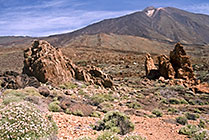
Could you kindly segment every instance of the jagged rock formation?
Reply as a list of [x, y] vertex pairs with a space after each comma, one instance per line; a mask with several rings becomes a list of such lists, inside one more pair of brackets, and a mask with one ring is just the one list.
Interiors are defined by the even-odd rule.
[[[158, 70], [158, 74], [160, 75], [154, 75], [157, 76], [162, 76], [166, 79], [181, 79], [185, 80], [190, 84], [195, 83], [195, 79], [194, 72], [192, 67], [191, 62], [189, 59], [189, 56], [187, 56], [185, 51], [180, 43], [177, 43], [175, 46], [174, 50], [170, 52], [170, 59], [168, 56], [164, 55], [162, 55], [158, 56], [159, 65]], [[151, 56], [147, 55], [146, 54], [145, 66], [146, 76], [151, 79], [149, 75], [149, 71], [155, 70], [156, 72], [156, 68], [152, 65], [154, 65]], [[148, 66], [150, 66], [149, 68], [148, 70]], [[153, 66], [153, 70], [152, 68]], [[150, 65], [147, 65], [148, 64]]]
[[156, 69], [158, 68], [154, 65], [154, 63], [153, 59], [152, 59], [150, 54], [148, 52], [145, 57], [145, 67], [146, 75], [149, 75], [150, 71]]
[[44, 83], [48, 82], [52, 84], [57, 85], [67, 82], [71, 82], [72, 78], [79, 80], [82, 80], [93, 84], [97, 84], [106, 87], [112, 87], [113, 83], [110, 77], [102, 72], [99, 68], [94, 67], [90, 67], [90, 66], [86, 68], [79, 67], [72, 63], [72, 61], [63, 55], [60, 49], [52, 47], [47, 41], [41, 40], [40, 41], [36, 40], [37, 41], [34, 41], [31, 47], [24, 51], [24, 59], [25, 57], [24, 64], [23, 73], [27, 74], [28, 75], [36, 77], [39, 81]]
[[184, 50], [182, 45], [179, 43], [177, 43], [174, 50], [170, 52], [170, 61], [172, 64], [172, 65], [176, 72], [176, 78], [186, 79], [187, 80], [191, 80], [195, 79], [193, 70], [190, 59], [189, 60], [189, 56], [187, 56], [185, 50]]
[[173, 68], [171, 63], [170, 62], [169, 58], [165, 55], [160, 55], [159, 57], [158, 55], [159, 67], [159, 71], [160, 75], [167, 79], [174, 79], [175, 75], [175, 73], [174, 68]]
[[9, 89], [15, 89], [24, 88], [28, 86], [32, 86], [38, 88], [40, 86], [40, 82], [34, 77], [30, 77], [25, 74], [20, 74], [16, 72], [12, 71], [7, 71], [1, 74], [0, 75], [1, 87]]
[[149, 79], [154, 79], [159, 78], [160, 74], [159, 76], [159, 71], [158, 71], [156, 66], [155, 65], [153, 60], [150, 54], [148, 52], [145, 58], [145, 68], [146, 74]]

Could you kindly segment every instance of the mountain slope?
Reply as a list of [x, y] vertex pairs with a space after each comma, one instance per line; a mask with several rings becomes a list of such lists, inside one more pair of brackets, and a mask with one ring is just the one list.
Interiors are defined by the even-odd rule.
[[149, 7], [139, 12], [117, 18], [104, 20], [100, 22], [93, 24], [81, 29], [71, 33], [57, 35], [51, 36], [47, 39], [52, 40], [54, 43], [58, 42], [64, 44], [74, 37], [85, 34], [91, 35], [101, 33], [108, 33], [106, 34], [112, 33], [122, 35], [127, 35], [138, 36], [160, 41], [173, 42], [181, 41], [186, 44], [209, 44], [209, 16], [201, 14], [196, 14], [184, 11], [179, 9], [169, 7], [163, 8], [159, 8]]

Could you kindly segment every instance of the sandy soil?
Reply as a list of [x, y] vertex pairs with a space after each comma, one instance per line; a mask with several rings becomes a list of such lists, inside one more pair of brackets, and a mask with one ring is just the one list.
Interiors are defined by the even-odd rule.
[[[143, 117], [131, 116], [132, 121], [135, 125], [135, 130], [127, 135], [131, 135], [138, 134], [140, 135], [148, 140], [188, 140], [185, 135], [180, 135], [179, 136], [178, 131], [182, 126], [175, 123], [174, 118], [175, 120], [175, 116], [164, 115], [163, 117], [159, 118], [147, 118]], [[75, 140], [78, 138], [82, 136], [88, 136], [92, 138], [93, 139], [95, 139], [100, 132], [95, 131], [89, 126], [97, 121], [101, 119], [99, 118], [87, 117], [81, 117], [70, 115], [69, 115], [62, 113], [52, 113], [53, 117], [59, 128], [59, 130], [58, 137], [62, 140]]]

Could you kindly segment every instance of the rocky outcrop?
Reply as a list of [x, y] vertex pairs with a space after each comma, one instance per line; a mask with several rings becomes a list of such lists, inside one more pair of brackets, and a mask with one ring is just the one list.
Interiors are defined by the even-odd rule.
[[0, 75], [1, 87], [9, 89], [15, 89], [24, 88], [28, 86], [32, 86], [38, 88], [40, 86], [40, 82], [34, 77], [30, 77], [25, 74], [21, 74], [13, 71], [7, 71], [1, 74]]
[[159, 71], [160, 75], [167, 79], [174, 79], [175, 75], [175, 71], [174, 68], [173, 68], [171, 63], [170, 62], [169, 58], [165, 55], [160, 55], [159, 57], [158, 55], [159, 67]]
[[[163, 77], [166, 79], [182, 79], [184, 81], [180, 83], [183, 85], [191, 85], [196, 83], [194, 73], [189, 56], [187, 56], [185, 51], [180, 43], [177, 43], [175, 46], [174, 50], [170, 52], [170, 57], [163, 55], [158, 56], [158, 59], [159, 65], [158, 69], [156, 68], [150, 55], [146, 55], [145, 63], [145, 67], [146, 75], [149, 79], [156, 79], [154, 77], [162, 76]], [[156, 75], [152, 75], [152, 77], [150, 77], [150, 72], [154, 70], [155, 72], [157, 69], [158, 73], [153, 73]], [[176, 80], [172, 80], [175, 81], [177, 81]], [[174, 81], [173, 83], [175, 83]], [[180, 80], [177, 80], [178, 81]]]
[[159, 71], [158, 71], [156, 66], [155, 65], [153, 60], [150, 54], [148, 52], [145, 58], [145, 66], [146, 76], [150, 79], [155, 79], [159, 78], [160, 74], [159, 76]]
[[150, 54], [148, 52], [145, 57], [145, 67], [146, 75], [149, 75], [150, 71], [153, 70], [157, 70], [157, 67], [156, 67], [152, 58]]
[[24, 59], [25, 57], [24, 64], [23, 73], [27, 74], [28, 75], [36, 77], [39, 81], [45, 83], [47, 82], [52, 84], [57, 85], [67, 82], [70, 82], [73, 78], [78, 80], [82, 80], [90, 83], [99, 85], [110, 88], [114, 85], [110, 77], [101, 71], [101, 69], [91, 66], [85, 68], [76, 66], [76, 65], [72, 63], [72, 61], [63, 55], [60, 49], [52, 47], [47, 41], [39, 40], [41, 41], [35, 40], [37, 41], [34, 41], [31, 47], [24, 51]]
[[63, 82], [67, 82], [70, 81], [73, 76], [68, 67], [70, 67], [67, 65], [70, 61], [66, 61], [65, 57], [63, 56], [61, 51], [60, 50], [53, 47], [47, 42], [45, 41], [34, 41], [31, 47], [24, 51], [24, 64], [23, 73], [27, 74], [27, 75], [36, 77], [39, 81], [44, 83], [48, 82], [56, 84], [59, 84]]
[[172, 64], [172, 65], [176, 72], [176, 78], [179, 78], [187, 80], [191, 80], [195, 79], [194, 73], [191, 63], [189, 56], [187, 56], [185, 50], [184, 50], [182, 45], [179, 43], [177, 43], [173, 51], [170, 52], [170, 61]]

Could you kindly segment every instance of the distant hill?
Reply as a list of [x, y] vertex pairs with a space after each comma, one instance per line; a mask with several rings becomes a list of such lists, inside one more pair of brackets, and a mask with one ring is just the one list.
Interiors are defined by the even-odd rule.
[[[107, 19], [97, 23], [95, 23], [86, 27], [73, 32], [62, 34], [53, 35], [48, 37], [42, 37], [37, 39], [43, 39], [49, 41], [53, 45], [59, 47], [63, 47], [69, 44], [77, 38], [77, 37], [85, 35], [98, 35], [103, 33], [105, 34], [124, 35], [136, 37], [140, 37], [148, 39], [153, 41], [157, 41], [163, 43], [173, 44], [180, 41], [181, 43], [185, 44], [201, 46], [204, 45], [209, 44], [209, 15], [198, 14], [192, 13], [175, 8], [169, 7], [164, 8], [160, 8], [148, 7], [142, 11], [136, 12], [131, 14], [116, 18], [111, 19]], [[24, 48], [24, 46], [28, 46], [34, 38], [26, 37], [0, 37], [0, 47], [13, 47]], [[127, 48], [129, 47], [127, 44]]]
[[70, 33], [55, 35], [51, 36], [47, 39], [51, 41], [55, 44], [65, 44], [74, 37], [87, 34], [92, 35], [100, 33], [105, 33], [109, 34], [112, 33], [122, 35], [129, 35], [142, 37], [163, 42], [175, 42], [179, 41], [186, 44], [197, 44], [201, 45], [209, 43], [209, 15], [198, 14], [192, 13], [175, 8], [169, 7], [164, 8], [160, 8], [148, 7], [142, 11], [133, 13], [128, 15], [117, 18], [103, 20], [103, 21], [93, 24], [79, 30]]

